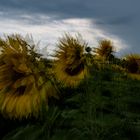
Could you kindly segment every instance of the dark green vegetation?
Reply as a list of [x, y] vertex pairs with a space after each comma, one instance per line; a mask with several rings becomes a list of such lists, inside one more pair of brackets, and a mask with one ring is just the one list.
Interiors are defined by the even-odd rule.
[[[140, 138], [140, 65], [139, 63], [140, 57], [135, 55], [130, 55], [123, 59], [115, 57], [114, 52], [114, 48], [111, 42], [107, 40], [100, 41], [98, 48], [91, 48], [86, 45], [88, 44], [81, 45], [79, 41], [70, 36], [65, 36], [67, 37], [59, 41], [62, 43], [58, 46], [60, 50], [56, 54], [57, 58], [56, 60], [52, 60], [41, 58], [32, 50], [28, 51], [26, 42], [18, 37], [14, 38], [9, 37], [6, 41], [1, 40], [1, 46], [3, 46], [3, 51], [1, 51], [1, 73], [0, 77], [1, 89], [5, 89], [5, 81], [16, 82], [11, 76], [12, 74], [15, 79], [15, 70], [18, 74], [25, 74], [23, 77], [19, 75], [18, 80], [21, 77], [27, 79], [23, 82], [17, 82], [17, 92], [0, 92], [2, 102], [0, 107], [2, 114], [0, 117], [0, 139], [5, 140], [139, 140]], [[23, 86], [35, 85], [31, 93], [29, 92], [24, 93]], [[53, 87], [58, 95], [56, 99], [53, 95]], [[38, 111], [37, 110], [32, 117], [31, 113], [36, 110], [39, 104], [41, 104]], [[16, 53], [21, 62], [17, 59], [13, 59]], [[8, 89], [10, 91], [14, 87], [12, 83]], [[47, 91], [41, 90], [37, 87], [47, 89]], [[29, 80], [26, 78], [31, 75], [33, 77]], [[22, 93], [17, 96], [12, 96], [13, 94]], [[52, 83], [46, 83], [49, 79]], [[43, 86], [40, 86], [39, 82], [41, 82]], [[35, 93], [37, 98], [33, 98]], [[86, 72], [85, 76], [82, 72]], [[48, 94], [48, 96], [44, 96], [44, 94]], [[43, 98], [43, 102], [39, 101]], [[14, 70], [11, 72], [11, 67]], [[15, 117], [10, 118], [11, 115]], [[41, 96], [40, 100], [37, 99]], [[25, 96], [29, 94], [31, 96]], [[3, 95], [5, 98], [3, 101]], [[36, 113], [38, 113], [36, 118]], [[48, 111], [46, 108], [47, 105]]]
[[90, 76], [83, 81], [76, 89], [66, 88], [60, 88], [60, 100], [53, 99], [53, 98], [49, 100], [49, 109], [47, 113], [43, 108], [41, 117], [37, 120], [33, 118], [29, 120], [15, 121], [11, 120], [7, 120], [1, 117], [0, 120], [0, 126], [1, 138], [4, 136], [3, 140], [60, 140], [96, 140], [136, 140], [140, 139], [140, 81], [128, 78], [126, 74], [120, 72], [116, 72], [111, 69], [108, 65], [102, 70], [95, 70], [93, 66], [90, 70]]

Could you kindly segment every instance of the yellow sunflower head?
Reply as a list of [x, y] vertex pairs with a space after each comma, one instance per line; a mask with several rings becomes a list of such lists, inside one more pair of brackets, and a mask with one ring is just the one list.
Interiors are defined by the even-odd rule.
[[51, 83], [51, 77], [49, 74], [46, 66], [36, 53], [35, 53], [33, 49], [22, 37], [16, 35], [14, 36], [9, 36], [5, 39], [0, 39], [1, 54], [0, 55], [0, 110], [2, 114], [11, 118], [16, 118], [20, 119], [25, 118], [32, 116], [37, 117], [39, 114], [40, 109], [43, 101], [44, 102], [48, 103], [47, 102], [49, 96], [57, 96], [55, 92], [54, 91], [53, 86]]
[[109, 60], [112, 56], [113, 58], [113, 54], [112, 54], [114, 51], [114, 47], [111, 41], [109, 40], [104, 39], [106, 40], [102, 40], [99, 42], [99, 46], [96, 51], [96, 52], [98, 55], [100, 57], [106, 60]]
[[128, 71], [128, 72], [133, 73], [138, 73], [140, 70], [140, 55], [138, 54], [131, 54], [126, 56], [125, 57], [126, 63], [126, 67]]
[[85, 49], [87, 46], [87, 44], [83, 42], [83, 44], [80, 40], [80, 39], [72, 37], [72, 36], [66, 34], [63, 38], [61, 38], [58, 45], [58, 49], [56, 52], [55, 56], [56, 58], [54, 70], [56, 75], [56, 77], [59, 81], [64, 82], [62, 83], [66, 86], [70, 86], [73, 87], [77, 86], [82, 79], [86, 76], [87, 72], [85, 57], [84, 53]]

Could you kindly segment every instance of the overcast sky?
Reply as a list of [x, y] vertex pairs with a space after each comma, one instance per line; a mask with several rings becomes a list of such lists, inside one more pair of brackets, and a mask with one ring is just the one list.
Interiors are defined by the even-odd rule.
[[126, 53], [140, 53], [140, 44], [139, 46], [140, 38], [140, 26], [139, 28], [140, 22], [140, 0], [0, 0], [0, 36], [3, 36], [3, 34], [8, 34], [19, 33], [23, 35], [32, 34], [33, 38], [37, 41], [41, 41], [41, 48], [48, 46], [48, 49], [52, 51], [52, 50], [56, 49], [54, 47], [57, 42], [58, 38], [62, 36], [66, 32], [68, 32], [74, 36], [77, 32], [81, 34], [85, 40], [89, 43], [90, 46], [97, 47], [98, 41], [101, 39], [111, 39], [116, 47], [117, 55], [123, 56]]

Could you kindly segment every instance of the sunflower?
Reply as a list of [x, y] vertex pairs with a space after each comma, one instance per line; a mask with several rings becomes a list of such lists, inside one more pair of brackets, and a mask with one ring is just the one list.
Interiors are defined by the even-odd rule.
[[99, 47], [97, 48], [95, 52], [97, 53], [99, 57], [105, 60], [110, 60], [114, 58], [113, 54], [114, 50], [114, 47], [111, 41], [109, 40], [104, 39], [106, 40], [101, 40], [99, 43]]
[[136, 54], [129, 54], [131, 55], [127, 55], [125, 58], [126, 64], [126, 69], [129, 71], [127, 72], [134, 73], [139, 73], [140, 67], [140, 55]]
[[21, 37], [17, 35], [13, 35], [15, 36], [9, 36], [5, 39], [0, 39], [1, 54], [0, 55], [0, 110], [3, 115], [12, 118], [19, 118], [17, 119], [27, 118], [31, 116], [38, 117], [41, 106], [43, 102], [45, 102], [47, 107], [47, 105], [48, 97], [52, 96], [57, 97], [56, 93], [54, 92], [55, 90], [52, 84], [51, 83], [51, 76], [48, 72], [46, 65], [39, 58], [39, 56], [27, 42]]
[[63, 38], [61, 38], [58, 45], [57, 44], [58, 49], [56, 52], [55, 57], [56, 57], [54, 69], [56, 77], [59, 81], [63, 82], [64, 86], [69, 86], [73, 87], [77, 86], [80, 82], [87, 74], [87, 70], [85, 57], [84, 52], [87, 45], [86, 43], [81, 43], [79, 39], [66, 34]]

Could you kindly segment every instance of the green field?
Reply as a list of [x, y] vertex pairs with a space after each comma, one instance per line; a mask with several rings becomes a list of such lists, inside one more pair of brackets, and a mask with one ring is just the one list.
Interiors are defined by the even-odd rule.
[[90, 77], [85, 79], [76, 89], [65, 88], [60, 89], [61, 98], [58, 100], [50, 99], [48, 112], [42, 111], [43, 116], [39, 119], [33, 118], [29, 120], [15, 121], [7, 119], [1, 118], [0, 123], [0, 127], [1, 137], [5, 135], [4, 140], [42, 140], [68, 140], [70, 139], [79, 140], [138, 140], [140, 137], [140, 80], [132, 80], [122, 73], [117, 73], [113, 71], [108, 69], [101, 71], [94, 70], [92, 67]]
[[134, 57], [132, 56], [127, 60], [123, 60], [114, 56], [112, 53], [112, 48], [110, 45], [108, 50], [109, 41], [102, 41], [107, 50], [96, 49], [100, 55], [100, 58], [90, 53], [91, 49], [85, 45], [87, 53], [84, 53], [83, 45], [77, 39], [67, 36], [61, 40], [58, 46], [60, 50], [56, 51], [56, 59], [41, 58], [41, 56], [35, 52], [33, 47], [29, 47], [25, 41], [16, 36], [17, 37], [9, 37], [6, 41], [1, 39], [0, 42], [2, 49], [0, 56], [0, 135], [0, 139], [5, 140], [140, 140], [140, 81], [139, 66], [136, 62]]

